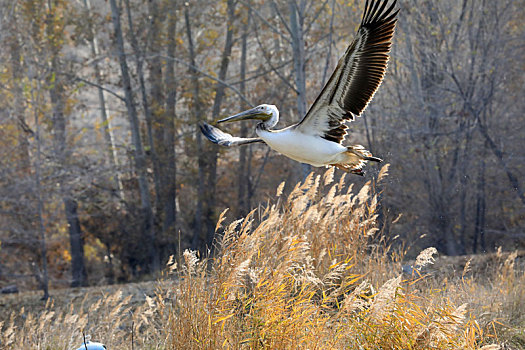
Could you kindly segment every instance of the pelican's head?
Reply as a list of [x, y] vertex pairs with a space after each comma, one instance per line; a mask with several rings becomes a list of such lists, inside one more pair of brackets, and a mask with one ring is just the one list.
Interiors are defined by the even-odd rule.
[[225, 118], [218, 121], [218, 123], [238, 121], [251, 119], [260, 120], [268, 129], [276, 125], [279, 119], [279, 111], [275, 105], [263, 104], [253, 108], [231, 116]]

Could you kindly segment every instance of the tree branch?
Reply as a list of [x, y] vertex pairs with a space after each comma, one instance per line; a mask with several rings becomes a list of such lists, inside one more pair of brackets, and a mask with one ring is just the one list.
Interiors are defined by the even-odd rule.
[[250, 4], [243, 0], [239, 0], [240, 3], [247, 7], [256, 14], [259, 19], [265, 24], [275, 33], [282, 37], [283, 39], [289, 43], [291, 43], [291, 40], [284, 33], [267, 21], [261, 13], [254, 8]]
[[281, 22], [285, 27], [289, 34], [291, 35], [291, 30], [281, 13], [275, 1], [273, 0], [271, 2], [271, 3], [277, 15], [281, 21]]
[[79, 81], [91, 86], [98, 88], [112, 95], [120, 100], [125, 102], [125, 98], [117, 93], [101, 85], [73, 75], [62, 73], [57, 73], [60, 74], [65, 74], [65, 75], [70, 77], [71, 78], [75, 81]]
[[[221, 84], [227, 88], [233, 91], [246, 103], [251, 107], [256, 106], [252, 102], [233, 85], [225, 81], [218, 78], [214, 77], [200, 69], [194, 65], [183, 60], [175, 57], [171, 57], [162, 55], [157, 56], [167, 60], [172, 60], [176, 62], [180, 63], [192, 69], [202, 75], [216, 82]], [[149, 58], [153, 56], [149, 56]]]
[[[311, 28], [314, 23], [315, 23], [327, 4], [328, 0], [324, 0], [323, 4], [319, 7], [318, 11], [316, 12], [311, 20], [306, 26], [304, 32], [304, 34], [307, 34]], [[331, 20], [331, 24], [333, 21], [334, 20]], [[332, 13], [332, 18], [333, 16], [333, 11]]]
[[481, 133], [485, 138], [490, 148], [499, 161], [507, 175], [508, 178], [514, 190], [516, 191], [519, 198], [525, 206], [525, 194], [520, 186], [518, 178], [511, 172], [507, 165], [507, 163], [504, 159], [504, 155], [503, 153], [492, 139], [488, 133], [486, 126], [482, 122], [478, 115], [477, 122], [478, 120], [479, 131], [480, 129]]
[[264, 46], [260, 40], [259, 34], [257, 30], [257, 27], [255, 27], [255, 35], [257, 42], [263, 53], [263, 57], [264, 57], [266, 62], [270, 67], [273, 72], [277, 74], [277, 75], [285, 84], [286, 85], [296, 93], [298, 93], [298, 90], [289, 82], [287, 78], [282, 75], [276, 67], [272, 65], [270, 58], [269, 58], [266, 50], [265, 50]]
[[[269, 73], [273, 71], [272, 67], [270, 69], [257, 72], [258, 71], [254, 71], [253, 75], [243, 80], [240, 80], [232, 82], [231, 85], [236, 85], [256, 79]], [[274, 67], [275, 69], [279, 69], [283, 68], [292, 63], [293, 63], [293, 60], [288, 60]]]

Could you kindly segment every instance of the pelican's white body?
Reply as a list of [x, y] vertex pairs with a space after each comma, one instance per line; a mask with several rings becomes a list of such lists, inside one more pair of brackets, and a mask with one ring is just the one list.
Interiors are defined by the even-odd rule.
[[[264, 120], [255, 128], [260, 140], [237, 138], [223, 132], [218, 129], [208, 125], [203, 131], [212, 142], [228, 146], [237, 145], [259, 141], [263, 141], [274, 150], [294, 160], [312, 165], [316, 167], [329, 166], [335, 166], [345, 171], [362, 175], [362, 168], [367, 160], [379, 160], [370, 158], [371, 154], [360, 145], [356, 145], [347, 147], [338, 142], [327, 140], [323, 135], [326, 128], [311, 127], [308, 123], [301, 127], [301, 123], [279, 130], [269, 130], [279, 122], [279, 110], [273, 105], [263, 104], [251, 109], [223, 119], [218, 122], [254, 119]], [[316, 120], [313, 124], [318, 126], [320, 122]]]
[[257, 128], [256, 131], [259, 137], [273, 149], [282, 154], [290, 158], [300, 162], [310, 164], [316, 167], [326, 166], [332, 164], [345, 163], [350, 155], [347, 152], [347, 147], [335, 142], [329, 141], [319, 136], [307, 134], [300, 131], [292, 126], [281, 130], [269, 131]]

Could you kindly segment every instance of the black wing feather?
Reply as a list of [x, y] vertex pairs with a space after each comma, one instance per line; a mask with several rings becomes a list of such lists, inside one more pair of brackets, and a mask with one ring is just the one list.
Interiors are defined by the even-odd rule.
[[340, 143], [345, 138], [347, 126], [343, 123], [347, 120], [351, 120], [360, 115], [367, 106], [380, 85], [385, 73], [395, 27], [396, 19], [399, 10], [393, 11], [396, 5], [396, 0], [387, 8], [389, 0], [367, 0], [361, 24], [354, 41], [350, 44], [324, 88], [304, 118], [297, 126], [305, 133], [314, 133], [331, 141]]

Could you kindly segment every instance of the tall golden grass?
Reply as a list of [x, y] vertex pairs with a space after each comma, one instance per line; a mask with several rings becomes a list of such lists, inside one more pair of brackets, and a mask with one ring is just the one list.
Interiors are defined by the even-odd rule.
[[378, 230], [378, 198], [373, 188], [387, 175], [388, 167], [383, 167], [376, 181], [367, 183], [357, 191], [345, 185], [344, 177], [335, 183], [333, 169], [320, 176], [310, 175], [303, 184], [298, 184], [286, 198], [282, 197], [283, 183], [278, 189], [273, 203], [223, 227], [227, 212], [222, 213], [216, 227], [220, 235], [213, 257], [202, 259], [194, 252], [188, 250], [168, 263], [167, 276], [159, 283], [154, 296], [147, 296], [144, 303], [136, 306], [119, 292], [81, 303], [79, 307], [55, 308], [51, 304], [37, 316], [20, 309], [1, 323], [0, 346], [7, 348], [71, 349], [80, 346], [82, 330], [113, 349], [240, 349], [480, 349], [516, 336], [520, 337], [520, 330], [511, 326], [522, 324], [525, 299], [523, 289], [524, 275], [513, 266], [516, 257], [509, 256], [492, 274], [490, 283], [468, 276], [468, 263], [462, 276], [449, 280], [425, 275], [425, 267], [433, 263], [436, 249], [428, 248], [419, 255], [410, 274], [402, 273], [403, 252], [394, 250]]

